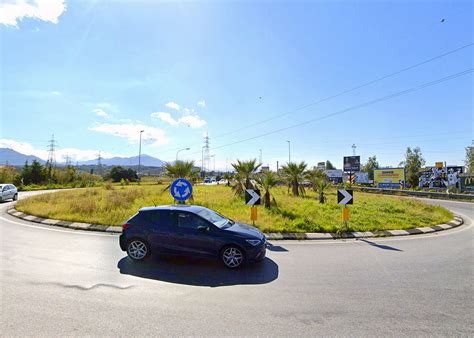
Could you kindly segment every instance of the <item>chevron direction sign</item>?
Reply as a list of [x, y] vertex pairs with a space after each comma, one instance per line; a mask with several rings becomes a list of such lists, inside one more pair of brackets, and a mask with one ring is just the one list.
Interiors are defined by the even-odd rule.
[[245, 201], [246, 205], [250, 205], [251, 206], [256, 205], [260, 205], [260, 190], [256, 189], [246, 189], [245, 192]]
[[353, 190], [347, 190], [342, 189], [338, 190], [337, 199], [338, 197], [338, 204], [344, 205], [349, 204], [353, 204]]

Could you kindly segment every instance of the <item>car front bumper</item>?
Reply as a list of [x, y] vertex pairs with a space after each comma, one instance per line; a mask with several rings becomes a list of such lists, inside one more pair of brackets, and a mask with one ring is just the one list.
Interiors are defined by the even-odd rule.
[[247, 261], [252, 262], [257, 262], [263, 260], [266, 256], [266, 243], [264, 243], [257, 246], [247, 250]]

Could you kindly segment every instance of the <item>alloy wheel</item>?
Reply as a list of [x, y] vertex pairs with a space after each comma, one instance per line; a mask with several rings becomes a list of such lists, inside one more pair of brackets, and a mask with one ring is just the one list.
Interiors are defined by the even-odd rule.
[[145, 243], [139, 240], [133, 240], [135, 241], [130, 242], [128, 246], [128, 250], [127, 250], [130, 257], [135, 260], [142, 260], [147, 254], [148, 253], [148, 249]]
[[244, 258], [242, 253], [238, 248], [234, 247], [230, 247], [226, 249], [225, 250], [222, 255], [222, 259], [225, 265], [230, 268], [235, 268], [239, 266], [243, 262], [243, 258]]

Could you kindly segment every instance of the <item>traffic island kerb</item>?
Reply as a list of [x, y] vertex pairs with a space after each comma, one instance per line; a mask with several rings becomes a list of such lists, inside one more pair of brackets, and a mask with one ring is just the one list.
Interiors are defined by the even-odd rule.
[[[463, 218], [456, 214], [452, 220], [444, 224], [440, 224], [428, 227], [424, 227], [401, 230], [390, 230], [367, 232], [352, 232], [330, 233], [265, 233], [267, 240], [319, 240], [342, 239], [355, 239], [362, 238], [385, 237], [405, 236], [432, 233], [451, 229], [459, 226], [463, 224]], [[50, 226], [57, 226], [75, 230], [103, 232], [114, 234], [122, 232], [122, 228], [118, 226], [113, 226], [103, 225], [48, 219], [22, 213], [12, 208], [6, 211], [10, 215], [24, 220]]]

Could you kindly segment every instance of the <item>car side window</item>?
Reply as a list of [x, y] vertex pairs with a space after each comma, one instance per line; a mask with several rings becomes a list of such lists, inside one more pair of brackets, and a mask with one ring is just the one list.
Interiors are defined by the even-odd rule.
[[191, 213], [179, 212], [177, 214], [178, 223], [178, 227], [183, 228], [192, 229], [196, 229], [200, 226], [209, 226], [209, 225], [205, 220], [198, 216]]

